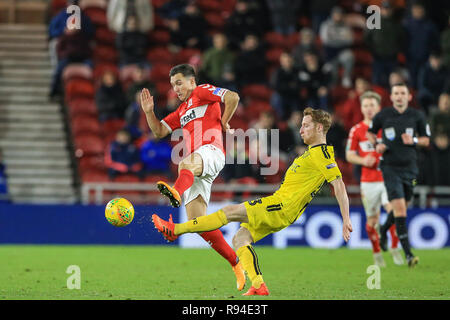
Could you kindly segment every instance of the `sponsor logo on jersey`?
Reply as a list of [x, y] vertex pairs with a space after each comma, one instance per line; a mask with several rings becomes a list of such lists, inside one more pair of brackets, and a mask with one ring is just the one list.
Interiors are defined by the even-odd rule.
[[196, 119], [204, 117], [208, 105], [205, 105], [197, 107], [191, 109], [184, 115], [180, 117], [180, 121], [181, 127], [182, 128], [191, 121], [195, 120]]
[[326, 167], [327, 169], [331, 169], [337, 166], [336, 163], [330, 163], [332, 164], [328, 164]]

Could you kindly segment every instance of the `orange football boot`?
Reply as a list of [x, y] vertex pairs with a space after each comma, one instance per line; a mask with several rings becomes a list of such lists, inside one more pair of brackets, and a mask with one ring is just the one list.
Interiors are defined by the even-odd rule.
[[158, 215], [154, 214], [152, 216], [152, 222], [153, 222], [156, 229], [163, 234], [164, 238], [168, 241], [171, 242], [175, 241], [178, 237], [179, 236], [174, 234], [174, 229], [175, 225], [173, 222], [171, 213], [169, 216], [169, 221], [162, 220]]
[[169, 198], [171, 205], [176, 208], [181, 206], [181, 197], [178, 192], [175, 188], [171, 187], [166, 183], [162, 181], [158, 181], [157, 184], [157, 188], [159, 189], [160, 193]]
[[266, 296], [269, 295], [269, 291], [265, 283], [262, 283], [260, 287], [260, 288], [257, 289], [252, 286], [247, 292], [243, 294], [243, 296], [247, 296], [258, 295]]
[[237, 289], [240, 291], [244, 289], [246, 281], [246, 277], [245, 272], [240, 262], [239, 262], [234, 266], [232, 268], [235, 274], [237, 283]]

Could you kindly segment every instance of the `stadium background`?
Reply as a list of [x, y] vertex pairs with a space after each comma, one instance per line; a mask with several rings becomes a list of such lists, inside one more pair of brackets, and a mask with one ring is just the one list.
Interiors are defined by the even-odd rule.
[[[161, 177], [172, 179], [177, 167], [171, 164], [168, 172], [152, 172], [144, 177], [133, 174], [122, 174], [112, 179], [108, 172], [108, 158], [109, 146], [118, 131], [129, 124], [124, 116], [112, 119], [101, 118], [95, 97], [105, 71], [113, 71], [125, 92], [133, 83], [133, 76], [137, 66], [133, 64], [123, 65], [116, 39], [118, 33], [108, 26], [107, 12], [108, 0], [78, 1], [83, 13], [92, 22], [92, 33], [88, 42], [91, 49], [87, 61], [67, 63], [61, 70], [60, 94], [51, 94], [52, 78], [58, 65], [51, 62], [51, 42], [48, 37], [51, 21], [67, 7], [66, 1], [17, 1], [2, 1], [0, 8], [0, 158], [1, 165], [0, 244], [163, 244], [162, 238], [150, 228], [149, 215], [155, 212], [184, 219], [184, 212], [171, 209], [158, 194], [154, 185]], [[338, 124], [330, 133], [329, 139], [338, 144], [335, 149], [345, 150], [346, 134], [359, 114], [357, 82], [370, 87], [382, 95], [385, 107], [389, 105], [388, 88], [371, 83], [374, 56], [364, 40], [366, 9], [369, 4], [383, 5], [380, 1], [340, 1], [298, 1], [294, 11], [293, 31], [283, 36], [271, 22], [270, 1], [248, 1], [249, 13], [261, 24], [257, 31], [261, 47], [264, 79], [246, 84], [234, 84], [241, 97], [240, 106], [230, 126], [247, 129], [260, 121], [260, 114], [267, 111], [276, 115], [273, 127], [282, 131], [289, 127], [289, 119], [279, 118], [271, 104], [274, 89], [271, 78], [279, 66], [280, 55], [285, 51], [292, 52], [299, 43], [299, 30], [313, 28], [319, 18], [324, 21], [333, 6], [341, 5], [355, 38], [350, 48], [354, 57], [351, 85], [345, 87], [340, 83], [328, 85], [327, 108], [333, 112]], [[156, 106], [164, 109], [171, 97], [168, 71], [174, 64], [188, 62], [201, 69], [203, 55], [212, 45], [212, 35], [227, 30], [227, 22], [235, 12], [236, 1], [194, 1], [204, 19], [204, 43], [200, 46], [173, 47], [177, 37], [170, 24], [180, 2], [159, 0], [151, 2], [150, 26], [144, 34], [147, 40], [144, 63], [148, 78], [157, 94]], [[449, 246], [450, 198], [449, 178], [450, 149], [433, 140], [432, 146], [420, 154], [421, 175], [408, 221], [412, 246], [419, 248], [438, 248]], [[276, 236], [265, 239], [262, 243], [279, 247], [294, 245], [335, 248], [343, 245], [340, 235], [338, 208], [330, 190], [326, 187], [297, 223]], [[235, 178], [219, 177], [214, 184], [210, 213], [222, 202], [239, 201], [271, 193], [277, 188], [285, 169], [296, 151], [291, 145], [281, 160], [279, 174], [258, 180], [256, 176]], [[352, 219], [355, 229], [350, 247], [370, 248], [364, 229], [365, 220], [358, 193], [358, 170], [346, 162], [338, 152], [338, 161], [350, 193]], [[135, 222], [121, 230], [108, 225], [103, 214], [104, 203], [116, 196], [128, 197], [136, 206]], [[444, 1], [430, 1], [425, 4], [429, 16], [437, 28], [444, 54], [448, 56], [448, 4]], [[392, 1], [399, 20], [408, 17], [412, 1]], [[414, 88], [413, 107], [422, 108], [431, 120], [437, 111], [436, 102], [424, 108], [418, 98], [418, 89]], [[141, 114], [138, 127], [143, 135], [134, 143], [138, 148], [147, 140], [145, 123]], [[409, 64], [404, 52], [397, 55], [397, 64], [404, 72]], [[187, 238], [174, 243], [189, 247], [199, 245], [196, 238]], [[235, 225], [223, 229], [228, 240]], [[315, 33], [314, 43], [321, 49], [321, 38]], [[235, 47], [233, 53], [240, 54], [240, 47]]]

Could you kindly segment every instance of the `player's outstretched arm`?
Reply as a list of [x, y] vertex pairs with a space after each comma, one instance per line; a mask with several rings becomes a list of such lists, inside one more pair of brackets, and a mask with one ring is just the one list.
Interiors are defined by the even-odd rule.
[[156, 116], [154, 112], [154, 102], [153, 97], [150, 93], [148, 89], [144, 88], [141, 92], [140, 97], [141, 107], [145, 113], [147, 122], [151, 130], [157, 139], [162, 138], [166, 136], [170, 133], [168, 129], [163, 125], [162, 125], [160, 121]]
[[229, 124], [228, 124], [237, 108], [240, 98], [238, 94], [236, 92], [232, 91], [227, 91], [224, 97], [224, 104], [225, 106], [224, 111], [222, 117], [222, 123], [223, 131], [227, 131], [231, 129], [230, 128]]
[[349, 214], [349, 202], [346, 190], [345, 185], [341, 177], [340, 177], [332, 181], [331, 182], [335, 192], [335, 196], [339, 204], [342, 217], [343, 221], [343, 236], [345, 241], [348, 242], [350, 238], [350, 234], [352, 231], [352, 227]]

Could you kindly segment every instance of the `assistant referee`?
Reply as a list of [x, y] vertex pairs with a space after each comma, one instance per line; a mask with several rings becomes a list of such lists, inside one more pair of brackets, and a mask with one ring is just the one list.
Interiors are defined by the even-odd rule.
[[[394, 107], [382, 109], [374, 118], [367, 134], [368, 139], [376, 146], [376, 151], [382, 154], [380, 165], [388, 195], [393, 211], [388, 217], [384, 225], [380, 226], [380, 245], [383, 250], [387, 251], [387, 238], [386, 233], [390, 226], [395, 223], [398, 236], [402, 245], [409, 267], [414, 267], [420, 259], [411, 252], [408, 236], [408, 230], [406, 224], [407, 206], [413, 195], [413, 188], [416, 183], [416, 179], [419, 172], [417, 164], [417, 146], [428, 147], [430, 140], [430, 129], [424, 113], [418, 110], [408, 107], [412, 97], [406, 84], [400, 83], [392, 86], [390, 98]], [[382, 142], [377, 144], [376, 134], [382, 129]]]

